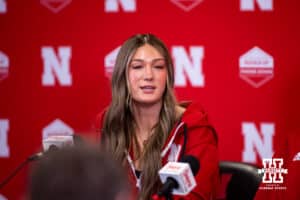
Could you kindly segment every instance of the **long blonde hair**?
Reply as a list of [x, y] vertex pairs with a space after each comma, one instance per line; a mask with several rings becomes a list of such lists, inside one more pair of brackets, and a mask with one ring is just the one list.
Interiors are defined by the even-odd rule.
[[161, 167], [161, 151], [171, 130], [175, 123], [176, 119], [176, 113], [175, 111], [176, 101], [173, 90], [174, 84], [174, 72], [172, 60], [168, 50], [162, 41], [152, 34], [137, 34], [126, 41], [122, 46], [117, 56], [111, 82], [112, 90], [112, 101], [108, 109], [104, 118], [102, 144], [104, 144], [105, 148], [113, 154], [115, 159], [124, 165], [126, 165], [126, 153], [132, 146], [136, 140], [135, 131], [135, 122], [132, 111], [130, 97], [130, 93], [128, 89], [127, 78], [127, 70], [132, 57], [138, 48], [146, 44], [150, 45], [157, 49], [164, 58], [167, 66], [167, 81], [165, 90], [163, 95], [162, 106], [158, 123], [152, 129], [153, 133], [146, 144], [141, 158], [142, 168], [142, 186], [139, 198], [145, 200], [150, 199], [152, 194], [158, 191], [160, 184], [158, 175], [158, 171]]

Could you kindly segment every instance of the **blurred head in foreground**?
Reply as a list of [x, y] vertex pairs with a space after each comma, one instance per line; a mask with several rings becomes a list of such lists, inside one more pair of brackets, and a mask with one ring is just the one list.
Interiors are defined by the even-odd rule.
[[29, 199], [34, 200], [101, 200], [99, 199], [108, 200], [127, 199], [127, 180], [120, 168], [109, 155], [96, 149], [88, 147], [69, 147], [50, 152], [39, 160], [34, 167], [31, 172], [29, 188]]

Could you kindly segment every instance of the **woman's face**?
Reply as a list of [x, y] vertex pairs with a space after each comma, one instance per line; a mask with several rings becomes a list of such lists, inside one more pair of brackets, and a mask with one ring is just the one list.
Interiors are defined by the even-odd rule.
[[161, 102], [164, 91], [166, 87], [167, 75], [167, 69], [166, 62], [163, 56], [153, 46], [146, 44], [137, 49], [130, 62], [128, 68], [128, 85], [131, 96], [133, 101], [144, 104], [153, 104]]

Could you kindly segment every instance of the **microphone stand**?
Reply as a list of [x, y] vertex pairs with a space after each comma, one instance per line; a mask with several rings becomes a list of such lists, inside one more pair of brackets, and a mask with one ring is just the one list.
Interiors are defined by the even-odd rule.
[[[18, 172], [26, 165], [32, 161], [34, 161], [40, 159], [42, 157], [43, 153], [38, 153], [30, 156], [24, 161], [19, 165], [18, 165], [12, 173], [1, 182], [0, 183], [0, 189], [1, 189], [14, 177], [15, 177]], [[79, 146], [84, 144], [82, 140], [79, 136], [74, 134], [73, 137], [74, 144]], [[54, 145], [50, 145], [50, 146], [47, 152], [44, 152], [45, 155], [48, 152], [55, 151], [59, 149], [58, 147]]]
[[13, 172], [1, 182], [0, 183], [0, 189], [2, 189], [12, 178], [16, 176], [19, 171], [26, 165], [30, 162], [35, 160], [39, 158], [40, 157], [36, 154], [33, 155], [29, 157], [19, 165], [15, 168]]

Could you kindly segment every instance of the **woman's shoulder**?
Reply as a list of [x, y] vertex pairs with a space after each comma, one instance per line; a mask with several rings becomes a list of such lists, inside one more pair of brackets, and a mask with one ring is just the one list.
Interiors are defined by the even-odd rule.
[[177, 110], [180, 110], [182, 113], [182, 121], [187, 122], [185, 123], [193, 122], [198, 123], [196, 124], [207, 123], [208, 121], [208, 115], [206, 111], [202, 105], [199, 102], [195, 101], [182, 101], [184, 102], [180, 102], [178, 106], [181, 108]]
[[180, 119], [186, 110], [186, 107], [182, 106], [179, 104], [180, 105], [176, 105], [175, 110], [176, 114], [176, 118], [179, 119]]
[[[191, 131], [190, 136], [194, 136], [197, 137], [201, 135], [202, 139], [206, 138], [210, 141], [216, 144], [218, 140], [217, 134], [215, 129], [208, 117], [208, 115], [206, 111], [202, 105], [198, 102], [184, 102], [185, 103], [179, 105], [182, 105], [185, 109], [185, 111], [182, 116], [181, 121], [185, 123], [187, 125], [188, 131]], [[192, 132], [196, 133], [198, 134], [192, 134]]]

